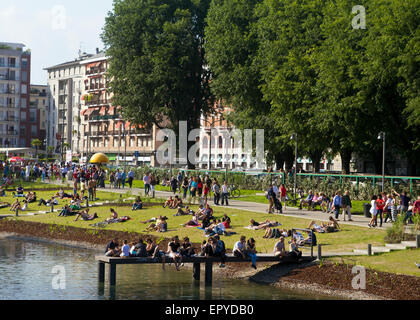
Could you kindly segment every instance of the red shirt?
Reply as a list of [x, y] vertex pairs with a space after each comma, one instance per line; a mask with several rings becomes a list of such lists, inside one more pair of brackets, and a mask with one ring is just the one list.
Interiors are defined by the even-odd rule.
[[377, 206], [377, 210], [383, 210], [384, 206], [384, 201], [381, 199], [377, 199], [376, 202]]
[[280, 191], [281, 191], [281, 195], [282, 197], [286, 197], [287, 193], [287, 191], [285, 187], [283, 186], [281, 186]]
[[413, 214], [420, 214], [420, 200], [416, 200], [414, 203], [413, 208]]

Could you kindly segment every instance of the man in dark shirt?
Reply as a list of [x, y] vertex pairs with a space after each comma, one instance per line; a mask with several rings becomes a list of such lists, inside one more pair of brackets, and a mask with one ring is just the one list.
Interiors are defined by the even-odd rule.
[[113, 239], [108, 243], [105, 251], [105, 255], [108, 256], [112, 256], [116, 254], [118, 250], [118, 244], [117, 239]]

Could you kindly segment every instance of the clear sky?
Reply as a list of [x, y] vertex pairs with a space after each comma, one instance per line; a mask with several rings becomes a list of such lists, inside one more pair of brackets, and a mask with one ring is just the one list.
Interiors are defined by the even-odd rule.
[[100, 37], [107, 13], [112, 9], [113, 0], [43, 0], [39, 1], [29, 0], [0, 0], [0, 42], [24, 43], [31, 52], [32, 65], [31, 72], [31, 84], [47, 84], [47, 75], [43, 68], [72, 60], [77, 57], [80, 47], [84, 52], [95, 53], [96, 48], [103, 49], [103, 45]]

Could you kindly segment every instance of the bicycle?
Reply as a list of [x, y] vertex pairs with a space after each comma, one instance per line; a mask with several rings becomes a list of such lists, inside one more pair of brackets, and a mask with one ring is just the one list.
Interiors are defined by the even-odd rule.
[[236, 185], [232, 185], [228, 186], [228, 198], [239, 198], [241, 194], [240, 195], [240, 191]]

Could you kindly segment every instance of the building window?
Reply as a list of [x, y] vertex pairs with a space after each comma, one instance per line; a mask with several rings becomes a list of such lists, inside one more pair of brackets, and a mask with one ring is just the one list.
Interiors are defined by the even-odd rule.
[[23, 84], [21, 87], [21, 93], [23, 94], [27, 94], [27, 85]]

